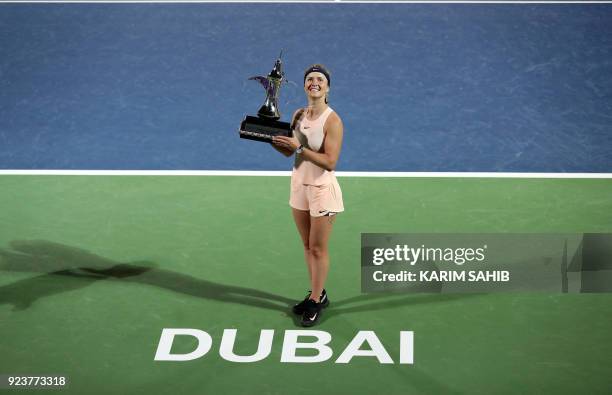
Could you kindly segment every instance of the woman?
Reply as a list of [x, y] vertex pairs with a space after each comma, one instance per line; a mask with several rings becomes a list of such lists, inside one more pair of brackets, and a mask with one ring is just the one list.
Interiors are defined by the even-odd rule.
[[324, 286], [328, 273], [329, 265], [328, 242], [336, 213], [344, 211], [341, 191], [334, 173], [335, 167], [339, 157], [343, 136], [343, 127], [341, 119], [328, 105], [328, 98], [330, 87], [330, 73], [323, 65], [315, 64], [307, 69], [304, 74], [304, 89], [309, 105], [295, 112], [292, 119], [293, 137], [276, 136], [272, 142], [278, 150], [288, 156], [296, 153], [291, 182], [290, 204], [295, 222], [303, 243], [305, 260], [309, 271], [311, 290], [304, 300], [293, 306], [293, 312], [302, 316], [302, 326], [312, 326], [318, 322], [322, 309], [330, 304]]

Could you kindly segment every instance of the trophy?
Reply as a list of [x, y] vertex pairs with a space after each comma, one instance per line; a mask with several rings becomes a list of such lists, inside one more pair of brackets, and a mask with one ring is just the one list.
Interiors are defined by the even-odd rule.
[[271, 142], [274, 136], [292, 136], [290, 123], [279, 121], [281, 115], [278, 106], [278, 98], [281, 84], [284, 80], [284, 76], [281, 59], [282, 55], [282, 50], [281, 53], [276, 61], [272, 70], [267, 76], [255, 76], [248, 79], [260, 82], [266, 91], [267, 95], [264, 103], [260, 108], [256, 117], [247, 115], [241, 124], [239, 133], [241, 138], [249, 139], [258, 141]]

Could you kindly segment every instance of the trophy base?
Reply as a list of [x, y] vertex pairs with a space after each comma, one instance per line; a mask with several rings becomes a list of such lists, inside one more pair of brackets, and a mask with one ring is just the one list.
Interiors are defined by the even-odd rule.
[[241, 138], [265, 142], [272, 142], [272, 138], [275, 136], [286, 136], [291, 137], [292, 133], [290, 123], [257, 117], [247, 115], [241, 124], [239, 133]]

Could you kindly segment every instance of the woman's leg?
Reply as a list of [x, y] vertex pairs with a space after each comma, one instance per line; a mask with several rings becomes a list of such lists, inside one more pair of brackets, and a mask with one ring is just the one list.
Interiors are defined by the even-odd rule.
[[311, 298], [317, 302], [320, 302], [320, 296], [323, 291], [329, 268], [329, 262], [328, 243], [331, 233], [335, 216], [324, 216], [320, 217], [310, 217], [309, 247], [312, 264], [312, 268], [311, 287], [312, 291]]
[[292, 211], [295, 223], [303, 243], [305, 261], [308, 268], [309, 275], [311, 284], [312, 283], [313, 273], [313, 263], [311, 253], [310, 255], [309, 239], [311, 224], [310, 214], [309, 211], [299, 210], [292, 208]]

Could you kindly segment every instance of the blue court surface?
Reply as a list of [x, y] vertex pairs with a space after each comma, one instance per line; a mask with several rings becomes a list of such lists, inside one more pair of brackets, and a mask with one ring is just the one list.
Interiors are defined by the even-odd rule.
[[287, 160], [271, 153], [268, 146], [235, 139], [242, 117], [255, 113], [265, 98], [263, 89], [247, 77], [268, 73], [282, 48], [287, 77], [294, 82], [281, 88], [281, 110], [285, 120], [305, 102], [301, 85], [303, 69], [315, 62], [325, 63], [332, 72], [331, 106], [344, 118], [345, 142], [338, 170], [358, 171], [597, 172], [609, 172], [612, 167], [612, 9], [609, 5], [545, 4], [0, 4], [0, 47], [0, 169], [106, 169], [287, 170]]

